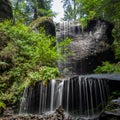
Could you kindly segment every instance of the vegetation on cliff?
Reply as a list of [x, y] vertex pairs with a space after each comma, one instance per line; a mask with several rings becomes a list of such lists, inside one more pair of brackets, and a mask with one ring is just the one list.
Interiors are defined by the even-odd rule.
[[[56, 49], [56, 45], [52, 45], [56, 41], [55, 37], [50, 36], [49, 34], [47, 37], [43, 30], [39, 33], [37, 33], [33, 31], [28, 27], [18, 22], [17, 21], [15, 25], [12, 25], [10, 21], [6, 21], [2, 23], [0, 23], [0, 30], [2, 35], [0, 38], [3, 45], [3, 46], [0, 47], [0, 98], [1, 102], [0, 102], [3, 106], [3, 103], [10, 104], [16, 104], [20, 99], [23, 90], [28, 84], [33, 85], [34, 85], [35, 81], [42, 80], [43, 80], [45, 85], [49, 80], [59, 76], [59, 72], [57, 67], [57, 61], [58, 57], [62, 59], [61, 55], [57, 53]], [[63, 44], [67, 46], [67, 41]]]

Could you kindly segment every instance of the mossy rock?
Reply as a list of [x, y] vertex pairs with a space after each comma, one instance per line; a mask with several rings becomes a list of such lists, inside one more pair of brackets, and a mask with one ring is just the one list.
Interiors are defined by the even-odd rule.
[[3, 21], [5, 19], [9, 19], [13, 18], [12, 7], [10, 1], [11, 0], [0, 0], [0, 21]]
[[46, 35], [50, 35], [55, 36], [55, 25], [52, 19], [47, 17], [42, 17], [38, 18], [31, 23], [30, 25], [31, 29], [37, 32], [40, 32], [40, 29], [43, 28], [44, 28]]
[[104, 112], [100, 115], [100, 119], [98, 120], [120, 120], [120, 98], [116, 99], [115, 99], [109, 102], [107, 106], [105, 107]]

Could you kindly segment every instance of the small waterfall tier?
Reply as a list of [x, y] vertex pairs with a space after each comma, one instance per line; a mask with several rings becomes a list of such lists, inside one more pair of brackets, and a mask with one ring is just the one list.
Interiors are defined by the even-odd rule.
[[29, 87], [25, 88], [21, 102], [20, 109], [19, 113], [22, 114], [30, 113], [35, 114], [39, 114], [47, 112], [51, 112], [53, 111], [60, 106], [62, 106], [67, 114], [72, 116], [87, 117], [94, 117], [94, 116], [99, 114], [103, 110], [107, 103], [109, 94], [108, 83], [108, 81], [104, 79], [100, 78], [93, 78], [91, 75], [90, 77], [86, 76], [73, 76], [75, 77], [56, 80], [52, 80], [45, 86], [41, 83], [43, 82], [37, 82], [34, 87]]

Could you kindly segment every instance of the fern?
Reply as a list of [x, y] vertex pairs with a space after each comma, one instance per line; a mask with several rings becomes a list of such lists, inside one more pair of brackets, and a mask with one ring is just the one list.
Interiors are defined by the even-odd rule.
[[6, 107], [5, 103], [1, 101], [0, 102], [0, 108], [1, 108], [5, 109]]
[[1, 61], [0, 62], [0, 69], [6, 69], [8, 67], [8, 63]]

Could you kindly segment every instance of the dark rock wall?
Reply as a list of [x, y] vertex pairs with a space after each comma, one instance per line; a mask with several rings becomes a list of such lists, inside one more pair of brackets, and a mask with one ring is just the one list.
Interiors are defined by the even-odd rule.
[[[83, 31], [80, 23], [76, 22], [66, 22], [58, 24], [57, 25], [57, 29], [56, 34], [58, 42], [58, 43], [60, 42], [67, 37], [71, 38], [72, 40], [71, 44], [69, 46], [69, 50], [62, 54], [66, 54], [67, 57], [65, 62], [60, 61], [59, 66], [59, 68], [62, 74], [64, 75], [69, 74], [67, 75], [76, 74], [82, 74], [93, 73], [93, 71], [97, 66], [102, 64], [103, 61], [108, 61], [113, 62], [114, 60], [114, 54], [110, 46], [113, 43], [114, 39], [112, 36], [112, 34], [113, 24], [110, 23], [103, 20], [93, 20], [89, 21], [88, 25]], [[72, 55], [69, 54], [71, 51]]]
[[[87, 27], [84, 28], [84, 31], [87, 32], [92, 31], [97, 32], [97, 29], [101, 27], [99, 26], [103, 26], [103, 30], [104, 28], [103, 33], [101, 30], [102, 34], [101, 32], [102, 36], [98, 39], [101, 40], [103, 39], [106, 43], [111, 44], [112, 44], [114, 39], [112, 35], [112, 30], [114, 27], [115, 26], [111, 23], [107, 21], [100, 19], [99, 20], [95, 19], [97, 20], [92, 20], [88, 21], [88, 23]], [[106, 36], [107, 36], [107, 38], [103, 38]], [[98, 34], [100, 35], [100, 31]], [[97, 35], [96, 33], [95, 35]]]
[[9, 19], [13, 17], [12, 9], [11, 4], [9, 0], [0, 0], [0, 21], [3, 21], [5, 19]]

